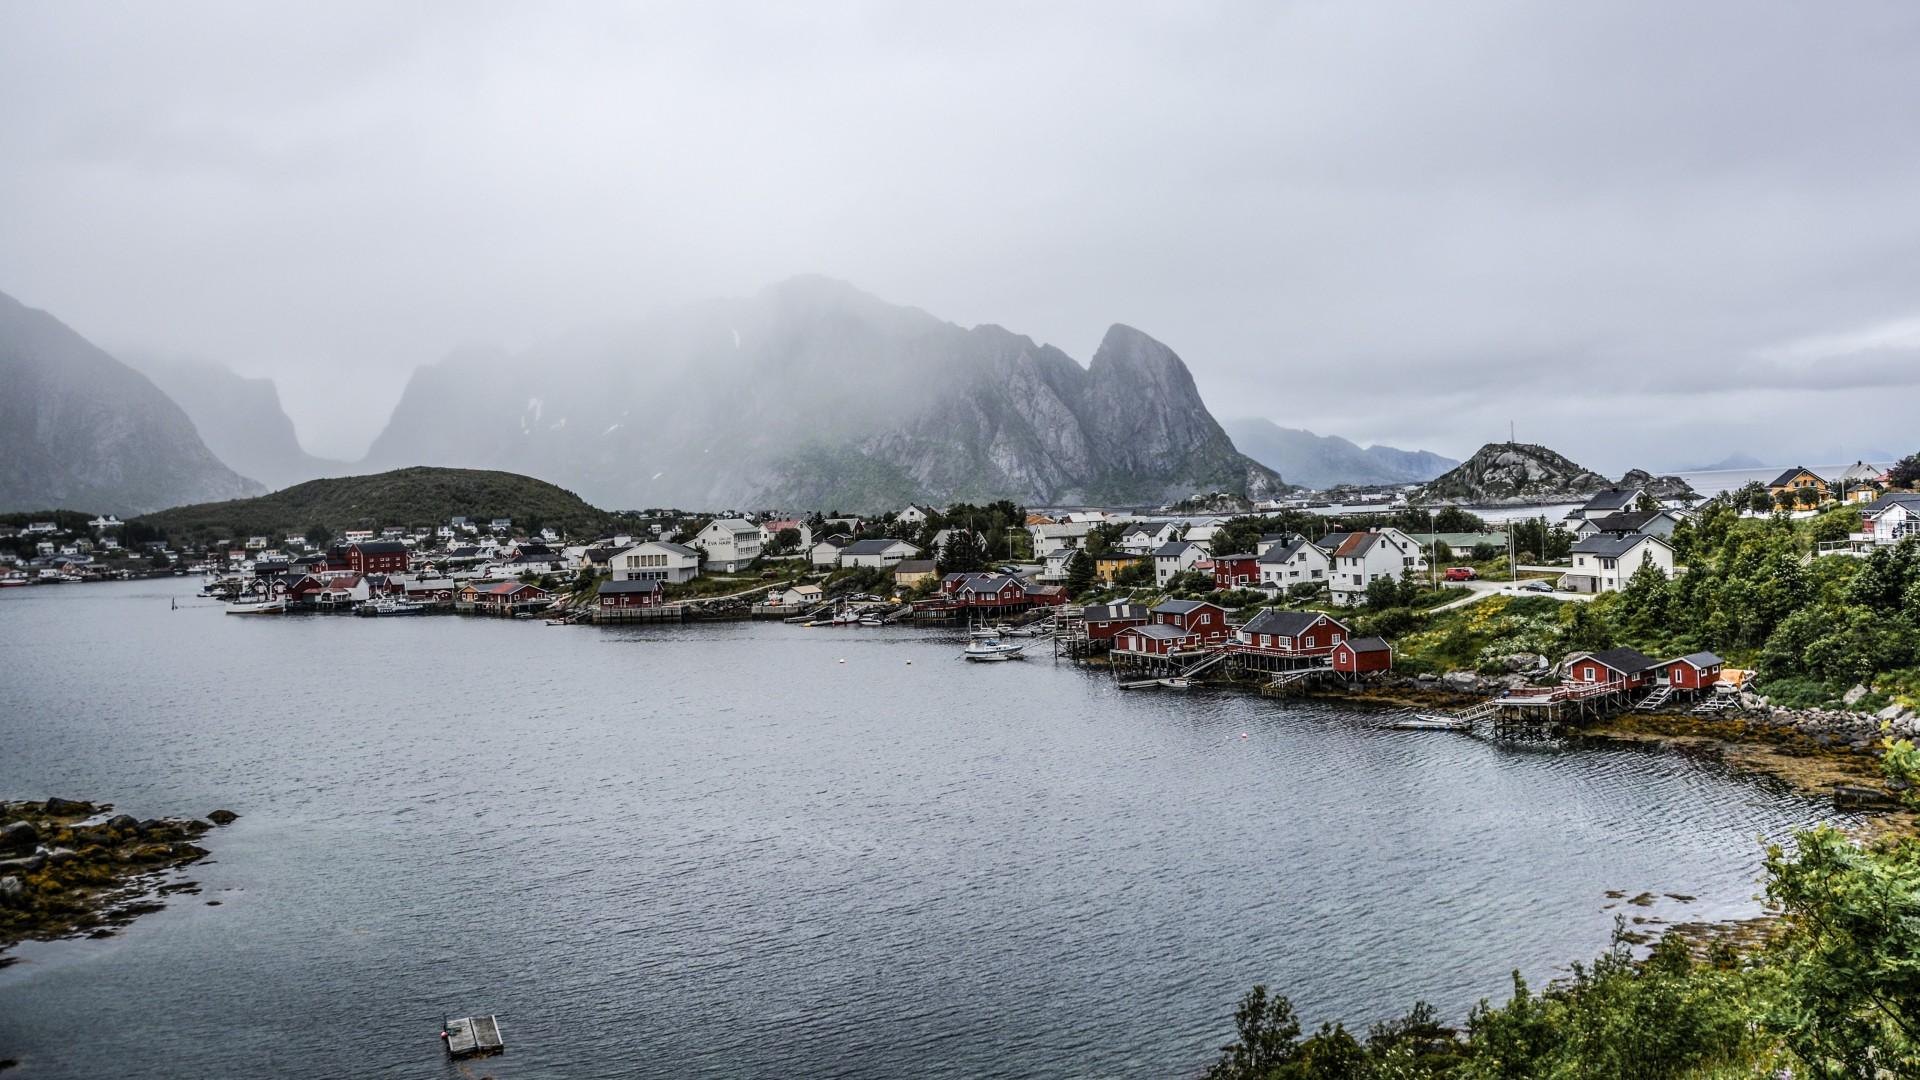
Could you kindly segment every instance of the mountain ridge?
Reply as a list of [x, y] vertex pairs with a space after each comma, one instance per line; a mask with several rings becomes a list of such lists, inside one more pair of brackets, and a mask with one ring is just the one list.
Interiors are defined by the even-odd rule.
[[417, 464], [504, 468], [558, 478], [605, 506], [830, 506], [873, 511], [908, 501], [1008, 498], [1031, 504], [1103, 501], [1157, 503], [1203, 490], [1226, 489], [1258, 497], [1284, 490], [1282, 478], [1239, 452], [1206, 408], [1182, 359], [1164, 344], [1125, 324], [1114, 324], [1085, 368], [1062, 351], [990, 323], [965, 328], [825, 278], [803, 276], [773, 285], [750, 297], [688, 305], [602, 332], [557, 338], [517, 353], [466, 350], [417, 369], [362, 465], [372, 468]]
[[348, 462], [326, 459], [308, 453], [300, 443], [291, 419], [285, 411], [273, 379], [244, 377], [222, 364], [129, 352], [123, 360], [149, 378], [184, 410], [207, 446], [226, 465], [260, 481], [271, 490], [317, 478], [340, 474], [351, 467]]
[[1305, 429], [1284, 427], [1268, 419], [1247, 417], [1226, 422], [1223, 426], [1239, 450], [1272, 469], [1292, 483], [1320, 490], [1342, 484], [1381, 485], [1429, 482], [1461, 462], [1426, 450], [1407, 450], [1376, 444], [1364, 448], [1337, 435], [1320, 435]]
[[250, 494], [263, 488], [224, 464], [206, 446], [186, 412], [146, 376], [105, 352], [54, 316], [0, 292], [0, 402], [0, 510], [74, 509], [127, 516], [177, 503]]

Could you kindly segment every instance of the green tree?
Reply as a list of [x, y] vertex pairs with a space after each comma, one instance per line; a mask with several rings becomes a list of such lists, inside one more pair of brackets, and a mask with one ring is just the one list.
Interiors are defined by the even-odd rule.
[[950, 533], [946, 545], [937, 558], [938, 569], [943, 573], [973, 572], [985, 569], [989, 559], [978, 536], [970, 530], [962, 528]]
[[788, 554], [794, 552], [798, 547], [801, 541], [801, 531], [795, 527], [789, 526], [776, 530], [768, 554]]
[[1820, 490], [1816, 487], [1810, 485], [1795, 489], [1795, 499], [1801, 508], [1812, 509], [1818, 506], [1823, 501], [1823, 496]]
[[1067, 564], [1066, 587], [1070, 596], [1077, 597], [1086, 595], [1093, 586], [1095, 578], [1095, 558], [1082, 551], [1076, 551], [1070, 557]]
[[304, 534], [307, 542], [316, 548], [324, 548], [328, 546], [333, 538], [333, 534], [330, 528], [323, 524], [316, 524], [309, 527]]
[[1920, 485], [1920, 453], [1914, 453], [1902, 458], [1889, 469], [1889, 481], [1892, 486], [1898, 488], [1910, 488]]
[[1282, 1075], [1279, 1070], [1295, 1061], [1299, 1051], [1297, 1043], [1301, 1028], [1290, 1001], [1283, 995], [1269, 996], [1266, 986], [1257, 984], [1235, 1009], [1236, 1040], [1222, 1048], [1220, 1057], [1205, 1074], [1206, 1080], [1271, 1080]]
[[1477, 516], [1457, 506], [1446, 506], [1437, 512], [1432, 518], [1432, 532], [1484, 532], [1486, 527], [1485, 521]]

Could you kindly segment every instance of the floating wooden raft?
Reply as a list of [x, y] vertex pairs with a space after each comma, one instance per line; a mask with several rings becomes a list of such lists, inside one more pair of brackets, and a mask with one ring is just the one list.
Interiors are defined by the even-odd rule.
[[448, 1052], [452, 1057], [459, 1058], [476, 1055], [503, 1052], [504, 1044], [496, 1018], [492, 1014], [458, 1019], [449, 1022], [445, 1029], [445, 1040]]

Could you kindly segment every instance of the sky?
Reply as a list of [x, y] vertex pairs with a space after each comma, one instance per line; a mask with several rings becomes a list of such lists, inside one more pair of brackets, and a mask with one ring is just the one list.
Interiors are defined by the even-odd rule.
[[272, 378], [310, 451], [353, 459], [379, 431], [413, 368], [467, 345], [517, 346], [706, 297], [744, 295], [797, 273], [822, 273], [961, 324], [998, 323], [1087, 360], [1110, 323], [1137, 326], [1180, 352], [1217, 417], [1263, 416], [1285, 425], [1462, 456], [1510, 430], [1604, 471], [1698, 465], [1741, 451], [1771, 463], [1912, 451], [1920, 380], [1920, 4], [1482, 3], [643, 4], [0, 3], [0, 288], [111, 349], [196, 356]]

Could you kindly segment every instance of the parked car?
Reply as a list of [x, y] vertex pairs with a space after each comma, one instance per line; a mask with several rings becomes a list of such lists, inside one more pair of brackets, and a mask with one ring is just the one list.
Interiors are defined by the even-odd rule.
[[1550, 593], [1554, 591], [1553, 586], [1543, 579], [1536, 579], [1525, 582], [1518, 587], [1522, 591], [1541, 593]]
[[1477, 580], [1479, 576], [1472, 567], [1450, 567], [1444, 571], [1444, 579], [1451, 582], [1461, 582]]

